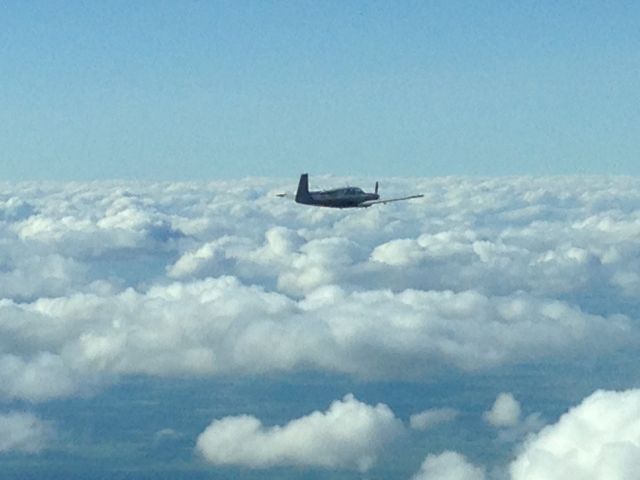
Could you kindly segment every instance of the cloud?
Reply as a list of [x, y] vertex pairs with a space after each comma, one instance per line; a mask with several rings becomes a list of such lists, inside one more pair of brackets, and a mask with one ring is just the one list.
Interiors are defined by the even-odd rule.
[[80, 388], [78, 384], [79, 379], [73, 378], [73, 372], [65, 365], [64, 361], [60, 356], [49, 353], [40, 353], [31, 358], [26, 359], [13, 355], [0, 355], [0, 395], [10, 399], [24, 399], [35, 402], [49, 400], [54, 398], [68, 396], [74, 393]]
[[[511, 297], [489, 297], [473, 291], [459, 293], [411, 290], [399, 292], [383, 291], [349, 292], [337, 286], [321, 287], [299, 300], [256, 286], [244, 284], [232, 276], [154, 286], [143, 292], [131, 289], [118, 292], [78, 293], [67, 297], [43, 298], [31, 303], [0, 302], [0, 330], [6, 353], [0, 357], [0, 374], [9, 379], [0, 393], [14, 398], [43, 399], [71, 394], [82, 385], [120, 374], [175, 375], [214, 375], [293, 371], [307, 369], [345, 373], [364, 378], [423, 378], [440, 369], [483, 370], [532, 358], [571, 357], [595, 351], [603, 353], [632, 343], [637, 335], [631, 322], [623, 317], [605, 318], [584, 313], [565, 303], [538, 299], [521, 294]], [[49, 375], [57, 382], [44, 383], [38, 380]]]
[[529, 435], [540, 430], [545, 424], [540, 412], [536, 412], [523, 417], [520, 403], [514, 397], [511, 393], [500, 393], [497, 397], [491, 409], [483, 413], [483, 420], [498, 430], [498, 441], [512, 443], [519, 442], [524, 438]]
[[55, 254], [45, 255], [25, 255], [21, 253], [15, 253], [9, 258], [5, 258], [0, 269], [0, 298], [10, 298], [23, 301], [33, 300], [42, 297], [62, 296], [83, 288], [81, 283], [86, 282], [87, 267], [76, 260]]
[[254, 468], [267, 468], [275, 466], [293, 465], [353, 469], [365, 471], [371, 468], [383, 446], [403, 432], [403, 425], [385, 404], [371, 406], [358, 401], [350, 394], [340, 400], [333, 402], [326, 412], [314, 412], [304, 417], [294, 420], [283, 426], [264, 427], [256, 417], [246, 416], [228, 417], [212, 422], [198, 438], [196, 448], [208, 462], [218, 465], [236, 465]]
[[459, 413], [455, 408], [444, 408], [430, 409], [410, 416], [410, 427], [417, 430], [426, 430], [440, 424], [450, 422], [456, 419]]
[[0, 200], [0, 222], [10, 222], [20, 221], [30, 217], [36, 213], [35, 207], [29, 203], [15, 196], [6, 199]]
[[[640, 201], [635, 184], [627, 179], [394, 179], [384, 183], [390, 194], [416, 190], [428, 194], [422, 200], [354, 211], [306, 208], [270, 195], [284, 182], [254, 178], [232, 182], [147, 184], [109, 182], [11, 186], [0, 204], [0, 297], [1, 376], [14, 379], [0, 389], [2, 397], [34, 400], [73, 395], [85, 386], [122, 375], [217, 375], [310, 370], [344, 373], [361, 378], [424, 379], [441, 370], [487, 371], [504, 365], [608, 355], [637, 348], [640, 333], [634, 319], [637, 315], [637, 240]], [[55, 386], [44, 388], [31, 380], [51, 373]]]
[[[520, 374], [567, 362], [576, 371], [595, 357], [600, 365], [615, 363], [616, 369], [602, 367], [580, 384], [622, 385], [626, 378], [636, 378], [637, 365], [619, 358], [634, 357], [640, 345], [640, 289], [638, 239], [640, 232], [640, 191], [638, 179], [601, 177], [513, 178], [385, 179], [383, 189], [391, 196], [412, 192], [426, 193], [424, 199], [357, 210], [310, 209], [272, 195], [298, 180], [246, 179], [234, 181], [159, 183], [118, 182], [6, 184], [0, 197], [0, 401], [39, 403], [93, 392], [126, 376], [220, 378], [268, 374], [269, 381], [282, 382], [290, 372], [319, 372], [326, 381], [381, 380], [403, 387], [405, 381], [439, 383], [441, 378], [464, 377], [470, 386], [504, 373], [503, 366], [517, 385], [500, 385], [527, 398]], [[498, 427], [491, 448], [506, 449], [501, 439], [514, 443], [540, 428], [542, 414], [507, 414], [497, 401], [488, 415]], [[423, 430], [453, 418], [453, 411], [425, 410], [412, 402], [411, 427]], [[247, 435], [271, 441], [289, 426], [271, 427], [269, 418], [254, 421]], [[464, 457], [432, 456], [429, 469], [441, 464], [470, 466]], [[364, 468], [367, 462], [354, 453], [349, 460], [335, 460], [340, 468]], [[366, 184], [362, 178], [349, 183]], [[166, 425], [154, 425], [151, 433]]]
[[[484, 293], [504, 295], [520, 290], [543, 296], [589, 292], [597, 282], [621, 296], [629, 296], [631, 291], [622, 291], [613, 277], [618, 270], [628, 270], [626, 262], [637, 265], [633, 251], [634, 197], [621, 202], [630, 187], [620, 180], [616, 190], [593, 179], [531, 179], [528, 185], [516, 179], [505, 185], [494, 179], [467, 181], [438, 179], [430, 182], [398, 184], [399, 189], [418, 188], [432, 193], [422, 202], [354, 212], [340, 212], [302, 207], [281, 200], [277, 204], [262, 198], [251, 212], [250, 225], [245, 223], [247, 212], [235, 219], [231, 210], [224, 213], [224, 227], [214, 237], [230, 236], [253, 247], [242, 253], [230, 243], [228, 252], [220, 245], [219, 257], [235, 259], [226, 272], [249, 282], [263, 280], [265, 275], [278, 281], [283, 293], [300, 295], [320, 286], [334, 283], [378, 289], [392, 285], [394, 289], [416, 288], [466, 290], [482, 286]], [[342, 244], [335, 246], [331, 255], [313, 254], [314, 242], [341, 238]], [[277, 231], [294, 240], [278, 256], [276, 243], [266, 237]], [[309, 273], [309, 281], [296, 286], [292, 280], [305, 274]], [[184, 253], [189, 257], [212, 238]], [[193, 269], [195, 276], [202, 276], [208, 269]], [[612, 296], [607, 308], [618, 304]], [[189, 272], [183, 271], [180, 278], [187, 278]], [[172, 223], [182, 226], [182, 219]]]
[[628, 390], [623, 392], [607, 391], [598, 391], [587, 398], [579, 405], [563, 415], [557, 423], [546, 427], [527, 441], [518, 457], [511, 465], [511, 480], [523, 480], [580, 478], [586, 480], [606, 480], [611, 479], [630, 480], [636, 478], [640, 467], [640, 390]]
[[[632, 274], [639, 265], [634, 247], [637, 236], [637, 197], [633, 184], [623, 179], [577, 178], [569, 179], [455, 179], [394, 179], [385, 183], [389, 193], [418, 190], [428, 195], [419, 201], [354, 211], [306, 208], [269, 195], [283, 182], [254, 179], [230, 182], [145, 184], [110, 182], [13, 186], [7, 193], [1, 222], [3, 251], [24, 252], [25, 259], [52, 255], [88, 267], [90, 272], [104, 279], [104, 266], [125, 262], [148, 269], [154, 259], [173, 278], [184, 280], [231, 274], [246, 283], [277, 286], [288, 295], [303, 295], [320, 286], [332, 284], [361, 289], [408, 288], [462, 291], [481, 287], [486, 295], [506, 295], [522, 290], [540, 296], [590, 293], [596, 284], [611, 290], [601, 303], [609, 313], [637, 291]], [[75, 283], [78, 289], [84, 278]]]
[[172, 265], [167, 270], [168, 275], [173, 278], [178, 278], [189, 277], [193, 278], [223, 275], [225, 271], [235, 268], [236, 264], [243, 255], [248, 255], [248, 252], [254, 247], [242, 238], [228, 236], [224, 236], [214, 241], [208, 242], [192, 251], [188, 251], [183, 255]]
[[483, 414], [485, 421], [494, 427], [498, 428], [513, 427], [520, 421], [521, 409], [519, 402], [515, 399], [511, 393], [500, 393], [496, 399], [491, 409]]
[[447, 451], [437, 455], [428, 455], [422, 464], [420, 471], [412, 477], [412, 480], [430, 480], [434, 479], [443, 480], [485, 480], [486, 477], [483, 468], [474, 466], [470, 463], [460, 454], [456, 452]]
[[32, 414], [20, 412], [12, 412], [4, 414], [0, 414], [0, 453], [14, 452], [37, 453], [44, 449], [47, 445], [52, 436], [53, 432], [52, 427], [47, 423], [42, 421]]

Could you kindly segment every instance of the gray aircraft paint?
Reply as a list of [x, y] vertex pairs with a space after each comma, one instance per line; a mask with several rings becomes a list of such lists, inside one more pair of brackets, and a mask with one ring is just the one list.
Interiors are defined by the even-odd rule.
[[365, 208], [377, 203], [384, 203], [422, 197], [422, 194], [399, 198], [380, 200], [378, 193], [378, 182], [376, 182], [373, 194], [365, 192], [360, 187], [349, 187], [320, 191], [309, 191], [309, 187], [308, 174], [304, 173], [300, 177], [295, 199], [296, 202], [301, 204], [334, 208]]

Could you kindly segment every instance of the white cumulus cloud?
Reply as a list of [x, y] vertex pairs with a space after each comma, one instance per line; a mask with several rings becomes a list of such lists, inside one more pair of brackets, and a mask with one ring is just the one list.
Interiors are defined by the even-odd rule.
[[511, 393], [500, 393], [496, 399], [491, 409], [483, 414], [483, 418], [491, 425], [497, 428], [513, 427], [520, 421], [521, 409], [519, 402], [514, 397]]
[[254, 468], [264, 468], [286, 465], [295, 465], [353, 469], [365, 471], [372, 467], [383, 446], [403, 432], [403, 425], [385, 404], [371, 406], [357, 400], [350, 394], [340, 400], [333, 402], [326, 412], [315, 412], [281, 426], [265, 427], [257, 418], [249, 416], [226, 417], [212, 422], [197, 439], [197, 449], [209, 463], [220, 465], [239, 465]]
[[587, 398], [580, 404], [563, 415], [557, 423], [547, 426], [527, 441], [521, 452], [511, 466], [511, 480], [563, 480], [568, 478], [586, 480], [632, 480], [637, 478], [640, 470], [640, 390], [617, 391], [598, 391]]
[[457, 452], [447, 451], [437, 455], [432, 454], [428, 455], [422, 464], [420, 471], [411, 478], [413, 480], [485, 480], [486, 476], [483, 468], [473, 465], [463, 456]]

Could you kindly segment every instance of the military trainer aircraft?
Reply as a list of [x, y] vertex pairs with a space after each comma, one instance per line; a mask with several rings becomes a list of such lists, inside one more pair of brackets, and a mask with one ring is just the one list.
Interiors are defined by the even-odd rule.
[[[398, 198], [384, 199], [380, 200], [378, 193], [378, 182], [375, 183], [375, 188], [373, 193], [366, 193], [361, 188], [355, 187], [348, 187], [322, 191], [309, 191], [308, 174], [304, 173], [300, 177], [295, 199], [297, 203], [309, 205], [336, 208], [363, 208], [380, 203], [386, 203], [423, 197], [423, 194], [414, 195]], [[284, 197], [288, 194], [279, 194], [278, 196]]]

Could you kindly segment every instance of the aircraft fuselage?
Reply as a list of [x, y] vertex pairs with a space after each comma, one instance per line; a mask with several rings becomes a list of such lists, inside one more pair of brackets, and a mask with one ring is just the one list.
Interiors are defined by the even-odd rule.
[[309, 204], [328, 207], [339, 208], [347, 208], [358, 207], [364, 202], [378, 199], [380, 197], [376, 194], [366, 193], [358, 188], [345, 188], [343, 189], [339, 189], [324, 191], [319, 191], [309, 192], [311, 202]]
[[380, 199], [377, 193], [367, 193], [357, 187], [349, 187], [323, 191], [308, 191], [308, 176], [304, 173], [301, 177], [295, 199], [297, 203], [334, 208], [343, 208], [366, 207], [370, 206], [364, 203]]

